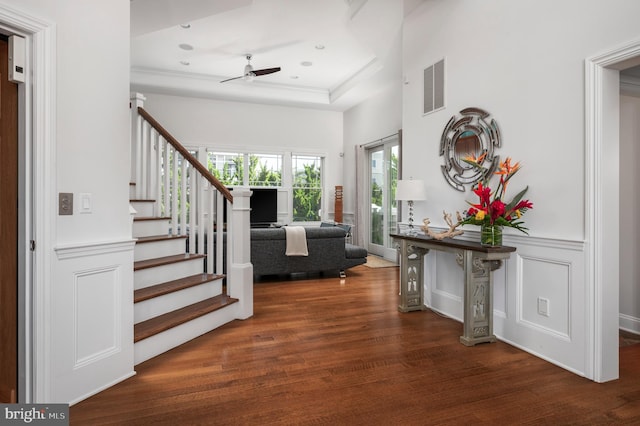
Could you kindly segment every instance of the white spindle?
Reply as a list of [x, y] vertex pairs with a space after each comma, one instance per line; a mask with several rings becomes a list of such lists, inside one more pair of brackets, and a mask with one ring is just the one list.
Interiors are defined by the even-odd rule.
[[164, 199], [163, 205], [164, 209], [163, 213], [162, 213], [164, 217], [169, 217], [171, 209], [170, 208], [170, 190], [171, 158], [171, 150], [170, 146], [167, 141], [163, 141], [164, 155], [163, 169], [164, 177], [164, 182], [163, 186], [164, 190]]
[[150, 135], [150, 127], [149, 123], [145, 121], [142, 131], [142, 159], [141, 181], [137, 183], [141, 186], [141, 191], [142, 199], [148, 199], [148, 179], [149, 156], [148, 151]]
[[[180, 208], [180, 213], [181, 235], [187, 235], [187, 202], [189, 194], [188, 193], [188, 178], [187, 163], [180, 154], [181, 166], [181, 174], [180, 181], [181, 185]], [[194, 245], [190, 243], [190, 248]]]
[[216, 190], [217, 201], [216, 199], [216, 263], [215, 274], [223, 274], [224, 266], [223, 261], [224, 245], [224, 222], [223, 215], [225, 200], [222, 193]]
[[137, 119], [136, 152], [136, 167], [135, 182], [136, 186], [135, 189], [136, 199], [142, 199], [142, 189], [141, 183], [143, 166], [142, 150], [143, 140], [142, 142], [143, 123], [146, 123], [140, 115]]
[[198, 173], [198, 177], [196, 180], [198, 184], [197, 191], [198, 203], [197, 216], [198, 234], [199, 235], [198, 242], [198, 253], [204, 253], [204, 245], [205, 228], [206, 224], [205, 220], [206, 214], [206, 209], [207, 205], [205, 201], [205, 197], [207, 184], [206, 180], [200, 175]]
[[173, 176], [172, 176], [170, 189], [171, 203], [171, 215], [172, 233], [176, 236], [178, 233], [178, 229], [179, 225], [178, 220], [178, 197], [177, 195], [179, 186], [178, 185], [178, 152], [173, 149], [172, 164]]
[[161, 215], [162, 179], [162, 168], [163, 170], [162, 162], [163, 154], [164, 138], [158, 134], [156, 141], [155, 148], [156, 149], [155, 170], [154, 176], [155, 182], [155, 190], [154, 197], [155, 201], [154, 206], [154, 214], [157, 216]]
[[[197, 229], [196, 216], [198, 207], [197, 186], [198, 185], [195, 170], [190, 166], [188, 170], [189, 175], [188, 180], [188, 187], [189, 215], [188, 220], [190, 225], [189, 228], [189, 253], [197, 253], [196, 236], [196, 227]], [[186, 210], [187, 197], [183, 197], [185, 200], [185, 208]], [[185, 216], [186, 218], [186, 211]]]
[[[229, 272], [230, 273], [233, 262], [234, 261], [233, 256], [234, 239], [231, 231], [233, 228], [233, 205], [230, 203], [223, 197], [223, 203], [226, 207], [227, 211], [225, 227], [226, 239], [226, 262], [225, 269], [228, 277]], [[228, 291], [232, 290], [228, 284]]]
[[207, 247], [206, 251], [207, 255], [207, 271], [209, 274], [214, 273], [214, 256], [215, 258], [214, 249], [214, 223], [213, 219], [214, 215], [214, 205], [215, 189], [213, 185], [209, 185], [206, 198], [207, 206], [206, 228], [207, 242]]

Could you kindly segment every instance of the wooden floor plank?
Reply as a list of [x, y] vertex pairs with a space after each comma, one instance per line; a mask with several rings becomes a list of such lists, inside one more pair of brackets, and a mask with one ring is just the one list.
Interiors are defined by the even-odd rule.
[[363, 265], [349, 270], [347, 279], [319, 276], [297, 281], [266, 281], [254, 285], [255, 306], [253, 318], [231, 323], [137, 366], [137, 375], [72, 407], [70, 413], [71, 425], [117, 424], [122, 425], [276, 425], [280, 424], [321, 425], [540, 424], [559, 425], [640, 424], [640, 344], [620, 348], [620, 379], [602, 384], [594, 383], [502, 342], [467, 347], [459, 343], [463, 324], [428, 311], [401, 313], [397, 311], [398, 293], [397, 268], [370, 269]]

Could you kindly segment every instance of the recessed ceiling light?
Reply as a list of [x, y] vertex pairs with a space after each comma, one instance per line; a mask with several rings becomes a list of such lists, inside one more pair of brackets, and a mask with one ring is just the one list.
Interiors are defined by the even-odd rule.
[[184, 29], [189, 29], [191, 28], [191, 24], [186, 23], [184, 24], [180, 24], [180, 27]]
[[317, 44], [315, 47], [315, 49], [320, 50], [326, 49], [325, 48], [325, 46], [321, 44]]
[[298, 79], [300, 77], [296, 75], [291, 75], [290, 78], [296, 80], [294, 79]]
[[190, 64], [190, 62], [185, 60], [181, 60], [183, 61], [180, 61], [180, 65], [181, 64], [185, 66], [189, 66]]
[[179, 49], [180, 48], [184, 50], [189, 50], [187, 51], [193, 50], [193, 46], [189, 44], [185, 43], [183, 43], [179, 45]]
[[313, 65], [314, 64], [310, 61], [304, 61], [300, 63], [303, 66], [308, 67]]

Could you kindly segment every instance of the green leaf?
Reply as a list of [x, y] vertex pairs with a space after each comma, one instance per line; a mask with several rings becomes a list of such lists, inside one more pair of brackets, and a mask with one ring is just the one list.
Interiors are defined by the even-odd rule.
[[510, 203], [506, 206], [505, 211], [509, 212], [513, 210], [513, 209], [522, 198], [527, 191], [528, 190], [528, 186], [519, 193], [514, 197]]

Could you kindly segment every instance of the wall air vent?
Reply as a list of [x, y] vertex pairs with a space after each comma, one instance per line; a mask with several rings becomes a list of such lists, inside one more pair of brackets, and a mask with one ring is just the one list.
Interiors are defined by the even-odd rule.
[[442, 59], [433, 65], [424, 69], [424, 105], [423, 114], [427, 114], [438, 110], [444, 108], [445, 104], [444, 89], [444, 81], [445, 61]]

